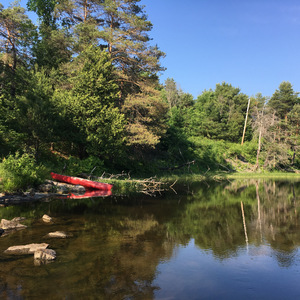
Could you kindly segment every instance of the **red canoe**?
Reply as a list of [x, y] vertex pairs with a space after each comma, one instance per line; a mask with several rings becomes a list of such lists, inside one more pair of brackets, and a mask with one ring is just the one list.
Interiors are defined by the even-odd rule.
[[97, 182], [85, 179], [80, 178], [78, 177], [74, 177], [63, 175], [58, 174], [51, 172], [51, 177], [56, 180], [59, 181], [72, 184], [75, 185], [81, 185], [85, 187], [90, 189], [107, 190], [111, 190], [111, 189], [113, 185], [105, 183]]

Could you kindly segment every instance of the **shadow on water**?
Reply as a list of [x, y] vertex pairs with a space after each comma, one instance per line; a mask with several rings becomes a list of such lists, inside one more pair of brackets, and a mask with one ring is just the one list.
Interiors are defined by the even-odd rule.
[[[0, 295], [7, 299], [27, 299], [31, 298], [58, 299], [73, 299], [81, 297], [85, 299], [196, 299], [206, 298], [229, 299], [236, 296], [254, 298], [254, 293], [261, 299], [282, 296], [277, 289], [266, 284], [262, 289], [264, 271], [268, 271], [268, 280], [278, 280], [288, 288], [284, 295], [288, 298], [300, 294], [300, 288], [294, 286], [295, 269], [299, 266], [300, 259], [298, 251], [300, 243], [299, 201], [300, 189], [299, 182], [282, 182], [259, 180], [244, 180], [231, 182], [191, 184], [177, 190], [178, 194], [166, 193], [158, 197], [149, 197], [138, 195], [126, 197], [110, 195], [98, 198], [81, 198], [55, 199], [49, 202], [28, 203], [16, 206], [0, 207], [0, 218], [11, 219], [18, 216], [25, 217], [28, 228], [0, 238]], [[32, 256], [7, 256], [2, 252], [10, 246], [31, 243], [47, 242], [57, 253], [57, 260], [51, 264], [35, 265]], [[66, 231], [71, 237], [64, 239], [52, 239], [45, 236], [52, 231]], [[40, 220], [44, 213], [53, 217], [53, 223], [47, 224]]]

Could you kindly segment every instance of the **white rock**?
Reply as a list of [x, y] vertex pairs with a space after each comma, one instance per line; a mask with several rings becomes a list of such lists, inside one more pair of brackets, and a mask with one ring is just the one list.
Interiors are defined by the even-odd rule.
[[20, 224], [20, 221], [24, 220], [26, 218], [22, 218], [18, 217], [11, 220], [2, 219], [0, 225], [1, 228], [4, 229], [23, 229], [27, 227], [26, 225]]
[[39, 244], [33, 243], [32, 244], [22, 245], [12, 246], [5, 250], [4, 253], [9, 254], [19, 255], [28, 254], [34, 254], [36, 251], [46, 249], [49, 245], [50, 244], [43, 243]]
[[51, 232], [46, 235], [46, 237], [57, 238], [66, 238], [68, 237], [67, 233], [61, 231], [57, 231], [55, 232]]
[[54, 260], [56, 257], [56, 252], [54, 250], [50, 249], [40, 249], [42, 250], [38, 250], [34, 252], [34, 259], [41, 260]]
[[45, 214], [44, 214], [42, 218], [43, 221], [47, 223], [51, 223], [52, 222], [52, 218], [49, 216]]

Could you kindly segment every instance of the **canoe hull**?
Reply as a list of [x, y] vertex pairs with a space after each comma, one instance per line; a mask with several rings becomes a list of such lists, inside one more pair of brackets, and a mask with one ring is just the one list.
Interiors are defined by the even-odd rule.
[[103, 183], [90, 180], [84, 179], [78, 177], [74, 177], [70, 176], [62, 175], [51, 172], [51, 177], [56, 180], [62, 182], [69, 183], [75, 185], [81, 185], [89, 189], [107, 190], [111, 190], [112, 186], [111, 184]]

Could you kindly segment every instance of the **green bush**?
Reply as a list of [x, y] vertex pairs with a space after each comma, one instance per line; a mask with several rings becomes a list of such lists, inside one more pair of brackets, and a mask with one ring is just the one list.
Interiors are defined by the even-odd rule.
[[89, 156], [88, 158], [81, 160], [78, 158], [71, 156], [68, 161], [67, 166], [66, 172], [70, 175], [78, 175], [82, 173], [86, 173], [90, 174], [92, 172], [93, 175], [100, 175], [103, 173], [104, 169], [104, 163], [100, 158], [93, 156]]
[[9, 155], [6, 159], [5, 157], [0, 165], [0, 179], [1, 177], [0, 186], [0, 190], [6, 192], [23, 191], [30, 187], [33, 187], [41, 183], [45, 180], [47, 172], [45, 167], [38, 165], [33, 155], [26, 153], [21, 155], [18, 151], [15, 155]]
[[203, 169], [207, 169], [208, 166], [212, 169], [219, 169], [221, 165], [225, 165], [226, 163], [224, 154], [228, 148], [225, 142], [221, 140], [217, 141], [202, 137], [193, 137], [188, 140], [193, 143], [193, 151], [195, 155], [195, 159], [197, 160], [199, 164], [203, 166]]

